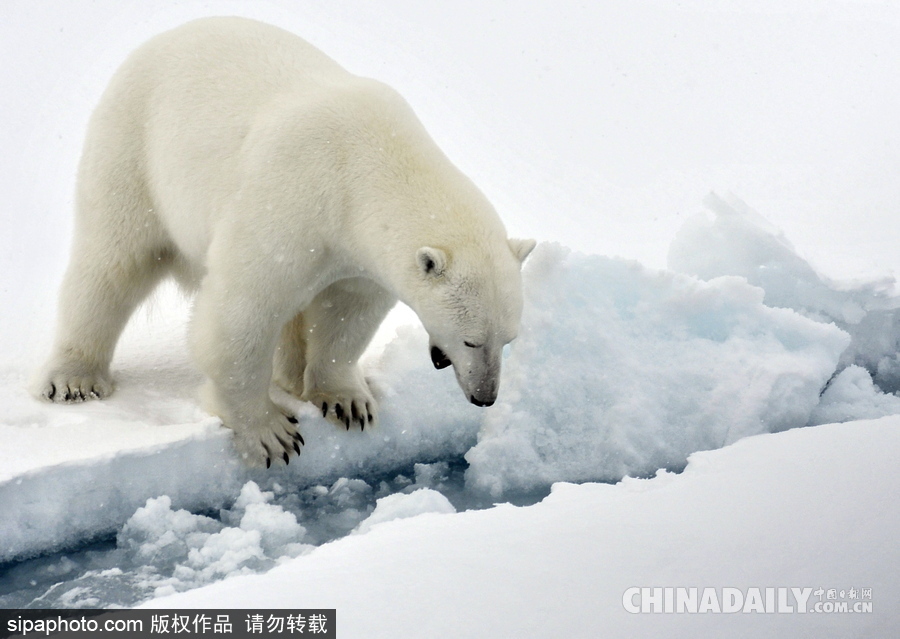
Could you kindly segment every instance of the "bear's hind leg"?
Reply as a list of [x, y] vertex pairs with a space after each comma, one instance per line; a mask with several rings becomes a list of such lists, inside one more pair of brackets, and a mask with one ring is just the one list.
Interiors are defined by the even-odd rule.
[[32, 391], [36, 396], [55, 402], [74, 402], [106, 397], [114, 390], [109, 367], [118, 338], [134, 309], [170, 269], [175, 254], [145, 198], [135, 193], [135, 188], [106, 189], [107, 197], [93, 198], [84, 195], [85, 187], [83, 183], [79, 209], [75, 222], [75, 235], [70, 262], [60, 292], [55, 345], [50, 359], [33, 383]]
[[321, 292], [304, 312], [306, 343], [306, 364], [303, 398], [319, 407], [325, 416], [349, 429], [351, 423], [356, 422], [362, 428], [375, 421], [377, 405], [358, 364], [359, 359], [386, 315], [396, 301], [386, 290], [369, 280], [361, 278], [352, 278], [336, 282]]

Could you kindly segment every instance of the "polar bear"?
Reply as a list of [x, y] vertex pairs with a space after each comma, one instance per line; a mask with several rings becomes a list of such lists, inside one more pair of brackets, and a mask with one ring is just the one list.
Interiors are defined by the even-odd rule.
[[412, 307], [428, 332], [434, 366], [452, 366], [468, 401], [488, 407], [497, 397], [502, 347], [516, 336], [522, 308], [520, 267], [535, 241], [508, 239], [503, 224], [485, 197], [438, 149], [405, 101], [387, 85], [352, 75], [305, 41], [278, 28], [242, 18], [210, 18], [195, 21], [157, 36], [135, 51], [115, 74], [90, 120], [77, 180], [75, 232], [71, 260], [61, 289], [57, 334], [52, 356], [38, 379], [36, 394], [50, 401], [69, 402], [105, 397], [114, 390], [109, 368], [116, 342], [133, 310], [162, 278], [169, 275], [196, 294], [190, 330], [191, 353], [208, 379], [202, 392], [204, 407], [234, 431], [236, 449], [249, 465], [287, 463], [303, 441], [293, 416], [273, 403], [269, 391], [271, 381], [321, 409], [323, 415], [347, 428], [374, 423], [378, 407], [357, 361], [396, 299]]

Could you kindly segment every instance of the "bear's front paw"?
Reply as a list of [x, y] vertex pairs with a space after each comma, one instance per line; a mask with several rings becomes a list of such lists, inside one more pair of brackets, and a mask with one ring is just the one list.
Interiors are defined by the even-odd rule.
[[86, 401], [92, 399], [103, 399], [111, 394], [113, 390], [113, 383], [109, 376], [100, 372], [56, 370], [44, 376], [34, 389], [35, 394], [40, 398], [57, 403], [70, 403]]
[[355, 393], [349, 390], [343, 391], [328, 392], [321, 390], [306, 394], [304, 399], [312, 403], [322, 411], [322, 415], [334, 423], [343, 426], [349, 431], [351, 424], [358, 424], [361, 430], [375, 424], [377, 403], [368, 391], [360, 389]]
[[243, 428], [235, 428], [229, 423], [224, 424], [235, 429], [234, 443], [240, 457], [248, 466], [270, 468], [272, 464], [280, 460], [288, 464], [292, 455], [299, 455], [305, 442], [296, 428], [297, 421], [296, 417], [284, 415], [276, 409], [267, 411], [264, 418], [257, 420]]

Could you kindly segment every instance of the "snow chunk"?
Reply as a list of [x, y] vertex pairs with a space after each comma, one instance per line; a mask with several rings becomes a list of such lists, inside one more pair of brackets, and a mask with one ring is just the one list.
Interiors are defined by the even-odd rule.
[[416, 486], [439, 489], [448, 480], [450, 472], [449, 463], [445, 461], [428, 464], [417, 463], [414, 465], [415, 483]]
[[233, 508], [238, 512], [243, 511], [239, 526], [240, 530], [259, 532], [262, 548], [268, 556], [296, 555], [304, 549], [298, 542], [306, 536], [306, 529], [298, 523], [296, 516], [279, 506], [268, 503], [274, 496], [273, 492], [262, 492], [256, 483], [251, 481], [244, 486]]
[[863, 366], [873, 375], [876, 384], [885, 391], [900, 391], [900, 298], [894, 292], [894, 278], [886, 278], [865, 282], [840, 283], [832, 281], [816, 272], [810, 264], [798, 254], [783, 234], [737, 198], [722, 199], [712, 193], [703, 201], [716, 216], [711, 220], [703, 214], [688, 219], [671, 244], [668, 259], [669, 268], [707, 280], [726, 275], [740, 276], [765, 291], [765, 303], [770, 306], [793, 309], [815, 320], [833, 323], [850, 334], [852, 341], [839, 362], [840, 369], [852, 364]]
[[763, 306], [763, 291], [738, 278], [726, 277], [706, 283], [684, 275], [648, 269], [629, 261], [573, 253], [561, 246], [541, 244], [525, 266], [525, 307], [520, 335], [509, 351], [503, 388], [497, 406], [486, 413], [478, 444], [467, 453], [467, 484], [499, 497], [504, 491], [527, 492], [557, 481], [617, 480], [626, 475], [649, 475], [659, 468], [681, 468], [690, 452], [723, 446], [749, 435], [805, 425], [849, 340], [846, 334], [832, 325], [820, 324], [789, 310]]
[[823, 394], [820, 403], [813, 412], [810, 421], [810, 425], [816, 425], [837, 422], [843, 422], [861, 419], [872, 419], [900, 413], [900, 398], [892, 394], [886, 394], [876, 387], [869, 373], [862, 367], [851, 365], [845, 369], [832, 380]]
[[404, 519], [427, 513], [455, 513], [456, 510], [446, 497], [437, 491], [427, 488], [422, 488], [409, 493], [397, 493], [378, 499], [375, 509], [370, 516], [360, 523], [353, 533], [362, 534], [367, 532], [375, 525], [399, 519]]
[[[300, 543], [306, 532], [293, 514], [269, 503], [273, 496], [272, 492], [262, 492], [254, 482], [247, 482], [231, 510], [222, 510], [221, 521], [182, 510], [172, 511], [170, 499], [166, 496], [148, 500], [146, 506], [137, 510], [118, 535], [118, 545], [125, 550], [134, 564], [152, 568], [146, 587], [182, 590], [226, 576], [263, 569], [272, 565], [272, 560], [287, 556], [296, 556], [310, 547]], [[236, 527], [227, 524], [239, 521]]]
[[133, 603], [149, 596], [162, 596], [198, 587], [226, 577], [256, 572], [270, 568], [277, 563], [309, 551], [314, 547], [301, 542], [306, 532], [293, 514], [270, 502], [274, 494], [261, 491], [254, 482], [247, 482], [231, 509], [221, 510], [220, 519], [172, 508], [172, 499], [166, 495], [150, 499], [127, 521], [117, 537], [117, 547], [106, 560], [116, 563], [113, 569], [100, 567], [89, 570], [72, 581], [58, 583], [37, 600], [43, 606], [94, 607], [105, 601], [122, 601], [122, 593], [128, 593]]
[[138, 509], [127, 522], [118, 536], [118, 545], [131, 555], [135, 563], [153, 562], [160, 566], [169, 566], [184, 560], [192, 549], [202, 543], [207, 537], [221, 529], [221, 525], [211, 518], [192, 514], [182, 508], [173, 512], [171, 498], [165, 495], [154, 499], [148, 499], [145, 506]]

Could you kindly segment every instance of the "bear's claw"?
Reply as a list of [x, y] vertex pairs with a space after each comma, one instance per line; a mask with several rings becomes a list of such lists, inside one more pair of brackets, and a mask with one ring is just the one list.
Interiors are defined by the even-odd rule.
[[[361, 430], [365, 430], [366, 421], [366, 417], [358, 411], [356, 406], [354, 403], [351, 407], [353, 421], [358, 422]], [[369, 412], [369, 405], [367, 401], [365, 408], [368, 419], [371, 420], [371, 415]], [[349, 431], [349, 422], [346, 427]]]
[[371, 425], [375, 419], [374, 413], [369, 402], [364, 403], [349, 401], [349, 411], [342, 402], [335, 402], [333, 405], [328, 402], [321, 402], [322, 417], [330, 418], [342, 425], [349, 431], [351, 424], [358, 424], [361, 430], [364, 430], [367, 424]]
[[245, 422], [245, 428], [235, 428], [235, 446], [239, 454], [248, 465], [258, 467], [264, 465], [268, 469], [279, 460], [283, 460], [285, 465], [289, 464], [292, 456], [301, 454], [301, 445], [305, 445], [304, 439], [296, 429], [297, 419], [278, 410], [271, 410], [265, 413], [265, 418], [255, 422]]
[[101, 374], [80, 370], [74, 372], [65, 370], [52, 373], [42, 387], [38, 388], [34, 393], [39, 397], [45, 400], [56, 403], [78, 403], [94, 399], [102, 399], [111, 394], [113, 387], [111, 380], [106, 376]]
[[360, 375], [359, 384], [348, 382], [337, 384], [325, 384], [317, 385], [309, 384], [303, 399], [311, 403], [320, 409], [323, 417], [347, 430], [354, 424], [358, 424], [361, 430], [365, 429], [366, 425], [374, 425], [377, 421], [377, 404], [370, 391], [367, 384]]

